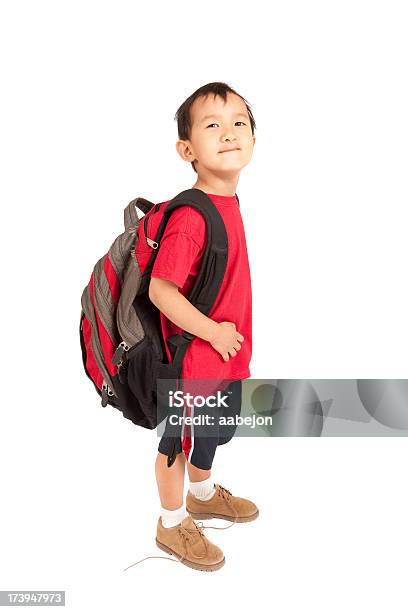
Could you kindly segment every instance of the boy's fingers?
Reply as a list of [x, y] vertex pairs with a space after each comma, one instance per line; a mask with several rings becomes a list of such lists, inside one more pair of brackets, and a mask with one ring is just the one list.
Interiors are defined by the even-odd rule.
[[223, 357], [225, 361], [228, 361], [229, 359], [229, 355], [227, 354], [223, 354]]

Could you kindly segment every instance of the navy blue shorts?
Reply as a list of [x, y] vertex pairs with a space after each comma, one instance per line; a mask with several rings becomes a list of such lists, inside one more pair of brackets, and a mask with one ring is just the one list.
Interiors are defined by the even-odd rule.
[[[217, 447], [230, 441], [234, 435], [237, 427], [236, 423], [233, 425], [223, 425], [221, 431], [219, 427], [213, 431], [211, 437], [194, 436], [190, 431], [190, 439], [188, 444], [184, 448], [186, 458], [191, 464], [200, 469], [207, 470], [211, 469], [214, 457]], [[224, 389], [223, 394], [230, 393], [225, 401], [228, 406], [219, 408], [219, 414], [225, 417], [233, 417], [233, 419], [241, 414], [242, 392], [242, 380], [234, 380]], [[174, 438], [166, 436], [166, 430], [160, 440], [158, 451], [163, 454], [168, 455], [170, 449], [174, 442]], [[184, 451], [181, 436], [175, 439], [176, 446], [174, 452], [178, 454]]]

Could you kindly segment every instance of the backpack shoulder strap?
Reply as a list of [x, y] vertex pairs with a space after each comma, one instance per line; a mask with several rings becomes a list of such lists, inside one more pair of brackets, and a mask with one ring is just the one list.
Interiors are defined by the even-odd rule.
[[180, 206], [187, 204], [193, 207], [203, 215], [206, 223], [207, 237], [205, 251], [203, 255], [202, 264], [194, 285], [189, 295], [189, 301], [204, 314], [208, 316], [217, 297], [225, 274], [228, 256], [228, 241], [227, 234], [223, 219], [210, 198], [200, 189], [193, 188], [180, 193], [168, 206], [164, 214], [170, 215], [173, 211]]

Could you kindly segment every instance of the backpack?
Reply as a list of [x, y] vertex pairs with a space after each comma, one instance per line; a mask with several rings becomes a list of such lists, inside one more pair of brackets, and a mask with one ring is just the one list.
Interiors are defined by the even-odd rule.
[[[208, 316], [218, 295], [225, 273], [228, 257], [228, 239], [223, 219], [210, 198], [201, 189], [191, 188], [180, 193], [167, 204], [154, 204], [141, 197], [130, 202], [124, 210], [125, 231], [114, 240], [108, 252], [96, 264], [81, 297], [80, 339], [84, 369], [101, 398], [102, 406], [110, 405], [121, 411], [124, 417], [147, 429], [154, 429], [167, 415], [158, 410], [157, 391], [157, 379], [169, 379], [180, 389], [183, 358], [189, 345], [195, 336], [185, 330], [167, 339], [167, 344], [172, 358], [169, 362], [162, 334], [159, 309], [151, 302], [148, 295], [150, 276], [165, 228], [171, 214], [179, 207], [185, 205], [194, 206], [203, 216], [206, 223], [206, 244], [199, 273], [188, 297], [189, 301], [204, 314]], [[142, 274], [135, 253], [142, 234], [152, 251], [145, 269]], [[152, 215], [159, 215], [160, 222], [155, 236], [149, 234], [149, 220]], [[139, 218], [136, 207], [145, 215]]]

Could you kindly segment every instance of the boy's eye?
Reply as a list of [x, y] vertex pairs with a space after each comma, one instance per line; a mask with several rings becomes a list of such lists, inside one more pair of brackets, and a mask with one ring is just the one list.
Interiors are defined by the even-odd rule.
[[[213, 123], [209, 125], [208, 124], [207, 128], [212, 126], [215, 125], [219, 125], [215, 123]], [[243, 123], [241, 124], [246, 125], [245, 123], [241, 121], [238, 121], [234, 123]]]

